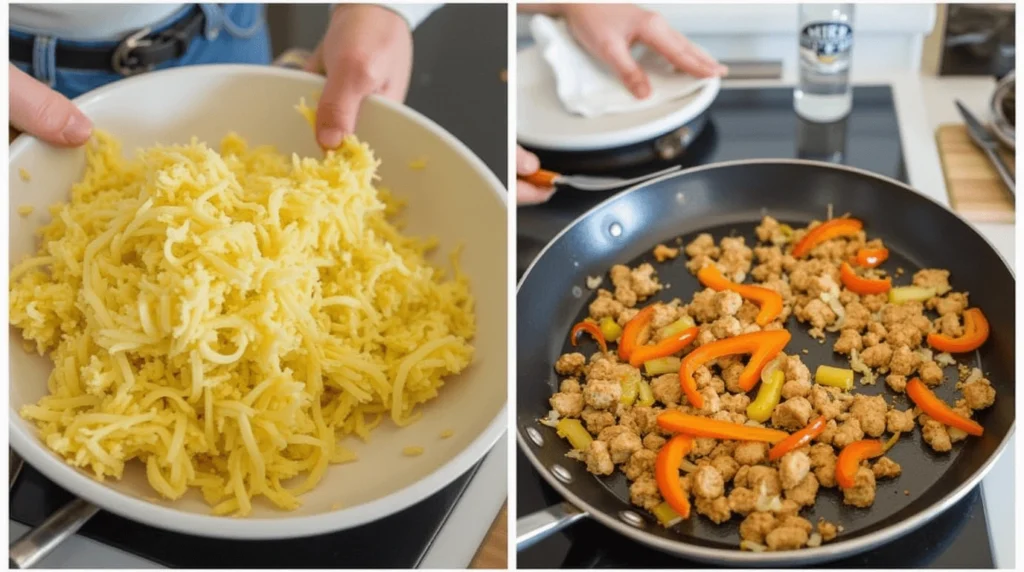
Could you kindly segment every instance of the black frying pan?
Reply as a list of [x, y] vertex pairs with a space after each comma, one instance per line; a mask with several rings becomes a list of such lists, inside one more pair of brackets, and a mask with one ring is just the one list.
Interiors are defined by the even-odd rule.
[[[538, 471], [568, 502], [519, 520], [520, 536], [528, 526], [534, 539], [588, 515], [624, 535], [658, 549], [710, 563], [752, 566], [811, 564], [853, 555], [894, 539], [928, 522], [969, 492], [981, 480], [1007, 442], [1014, 427], [1014, 277], [1001, 257], [981, 235], [951, 212], [899, 182], [864, 171], [822, 163], [793, 160], [756, 160], [715, 164], [670, 175], [614, 196], [576, 220], [545, 248], [519, 282], [517, 320], [517, 436], [519, 445]], [[612, 264], [652, 261], [652, 246], [681, 237], [687, 242], [700, 232], [711, 232], [717, 239], [736, 232], [754, 240], [753, 229], [765, 213], [796, 226], [825, 217], [830, 203], [836, 215], [848, 212], [864, 221], [869, 237], [881, 237], [892, 253], [884, 268], [906, 270], [895, 282], [904, 285], [918, 268], [938, 267], [950, 270], [954, 289], [969, 292], [971, 305], [980, 307], [991, 322], [990, 340], [977, 352], [959, 360], [982, 368], [998, 392], [995, 405], [975, 416], [985, 428], [985, 436], [956, 444], [949, 454], [936, 454], [922, 441], [919, 429], [901, 439], [889, 455], [904, 467], [899, 479], [880, 481], [874, 506], [866, 510], [844, 506], [836, 489], [821, 489], [816, 507], [800, 513], [814, 522], [821, 516], [845, 527], [837, 539], [818, 548], [786, 552], [751, 553], [739, 551], [738, 517], [720, 527], [697, 515], [668, 531], [660, 526], [651, 515], [630, 505], [626, 478], [620, 473], [600, 478], [587, 473], [583, 464], [564, 457], [570, 446], [551, 429], [537, 423], [549, 410], [548, 399], [559, 383], [552, 366], [559, 355], [569, 350], [568, 332], [585, 314], [593, 293], [585, 287], [586, 276], [605, 275]], [[788, 326], [793, 336], [786, 353], [809, 350], [802, 360], [812, 369], [821, 364], [849, 367], [844, 358], [832, 353], [833, 336], [822, 346], [807, 335], [805, 326], [790, 318]], [[653, 299], [690, 298], [699, 285], [681, 257], [656, 266], [662, 283], [672, 285]], [[950, 403], [954, 398], [955, 367], [949, 367], [938, 394]], [[872, 387], [858, 387], [857, 391], [870, 395], [884, 392], [890, 404], [894, 395], [882, 381]], [[902, 409], [910, 403], [904, 395], [894, 399]]]

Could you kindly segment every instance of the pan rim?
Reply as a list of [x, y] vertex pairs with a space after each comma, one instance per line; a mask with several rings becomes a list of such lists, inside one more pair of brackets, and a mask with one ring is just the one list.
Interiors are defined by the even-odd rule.
[[[766, 566], [798, 563], [807, 564], [829, 561], [857, 554], [902, 536], [920, 527], [944, 512], [978, 486], [1004, 452], [1015, 431], [1016, 420], [1015, 416], [1006, 434], [993, 453], [975, 472], [952, 491], [937, 502], [907, 519], [860, 537], [793, 551], [759, 553], [706, 547], [658, 537], [624, 524], [584, 502], [543, 467], [526, 440], [520, 427], [516, 428], [517, 443], [537, 471], [566, 501], [583, 510], [592, 518], [631, 539], [669, 553], [709, 562], [755, 566]], [[977, 228], [954, 211], [931, 197], [900, 181], [859, 168], [805, 159], [762, 158], [727, 161], [707, 164], [672, 173], [638, 184], [599, 203], [576, 218], [551, 239], [531, 262], [517, 283], [517, 295], [536, 264], [554, 243], [583, 220], [610, 202], [660, 182], [692, 173], [741, 165], [785, 164], [809, 166], [849, 172], [873, 178], [913, 193], [944, 209], [962, 222], [994, 252], [1015, 281], [1015, 273], [1002, 254]]]

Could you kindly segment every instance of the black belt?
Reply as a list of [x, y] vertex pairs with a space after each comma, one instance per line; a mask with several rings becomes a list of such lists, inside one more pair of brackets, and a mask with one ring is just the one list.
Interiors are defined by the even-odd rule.
[[[56, 67], [63, 68], [114, 72], [127, 76], [151, 70], [157, 65], [183, 56], [194, 38], [202, 32], [205, 19], [202, 11], [197, 7], [167, 29], [154, 33], [147, 27], [132, 33], [114, 47], [79, 47], [56, 44]], [[33, 61], [34, 38], [17, 38], [9, 35], [10, 60], [30, 65]]]

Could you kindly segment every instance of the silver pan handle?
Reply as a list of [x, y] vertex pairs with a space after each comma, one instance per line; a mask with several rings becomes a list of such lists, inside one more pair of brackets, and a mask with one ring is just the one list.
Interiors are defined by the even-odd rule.
[[64, 506], [39, 526], [30, 531], [10, 545], [9, 554], [9, 564], [11, 569], [23, 569], [32, 568], [64, 541], [75, 533], [92, 517], [98, 512], [99, 508], [81, 499], [76, 499]]
[[516, 526], [517, 537], [516, 542], [516, 551], [521, 551], [565, 528], [578, 520], [589, 517], [588, 513], [580, 510], [568, 503], [564, 502], [526, 516], [517, 519]]

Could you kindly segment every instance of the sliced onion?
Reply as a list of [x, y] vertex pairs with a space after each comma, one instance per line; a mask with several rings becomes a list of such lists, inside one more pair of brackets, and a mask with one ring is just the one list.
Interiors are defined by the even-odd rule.
[[978, 368], [973, 368], [968, 376], [964, 381], [964, 384], [968, 384], [974, 381], [981, 379], [983, 375], [982, 371]]
[[690, 473], [696, 471], [699, 467], [690, 461], [685, 458], [680, 464], [680, 469], [686, 473]]
[[550, 410], [547, 417], [539, 420], [540, 424], [550, 427], [554, 427], [557, 425], [560, 418], [559, 414], [554, 410]]
[[762, 368], [761, 373], [761, 379], [762, 383], [768, 383], [774, 371], [782, 367], [785, 362], [788, 358], [785, 354], [780, 352], [777, 356]]
[[943, 366], [947, 366], [954, 365], [956, 362], [955, 358], [948, 352], [942, 352], [934, 356], [934, 359], [938, 365]]
[[782, 510], [782, 503], [779, 495], [768, 496], [766, 483], [763, 480], [760, 484], [758, 491], [758, 496], [755, 502], [755, 509], [760, 512], [778, 512]]
[[770, 497], [760, 496], [756, 504], [756, 510], [760, 512], [771, 512], [776, 513], [782, 510], [782, 505], [781, 498], [777, 495]]
[[845, 309], [836, 295], [831, 292], [824, 292], [818, 297], [830, 307], [837, 317], [836, 321], [831, 325], [826, 327], [825, 330], [829, 332], [834, 332], [838, 331], [844, 326], [846, 317]]
[[968, 435], [965, 431], [955, 427], [947, 426], [946, 428], [951, 441], [956, 442], [966, 439]]
[[820, 533], [815, 532], [810, 535], [808, 540], [806, 544], [809, 547], [819, 547], [822, 543], [823, 539]]
[[873, 385], [877, 382], [877, 377], [874, 371], [864, 363], [856, 349], [852, 349], [849, 362], [851, 367], [854, 371], [862, 374], [861, 385]]
[[933, 353], [931, 349], [927, 348], [920, 348], [914, 352], [925, 362], [932, 361], [933, 357]]
[[767, 546], [747, 540], [741, 540], [740, 545], [741, 550], [746, 550], [754, 552], [763, 552], [767, 550]]
[[587, 288], [591, 290], [596, 290], [600, 286], [603, 281], [603, 276], [587, 276], [586, 281]]

